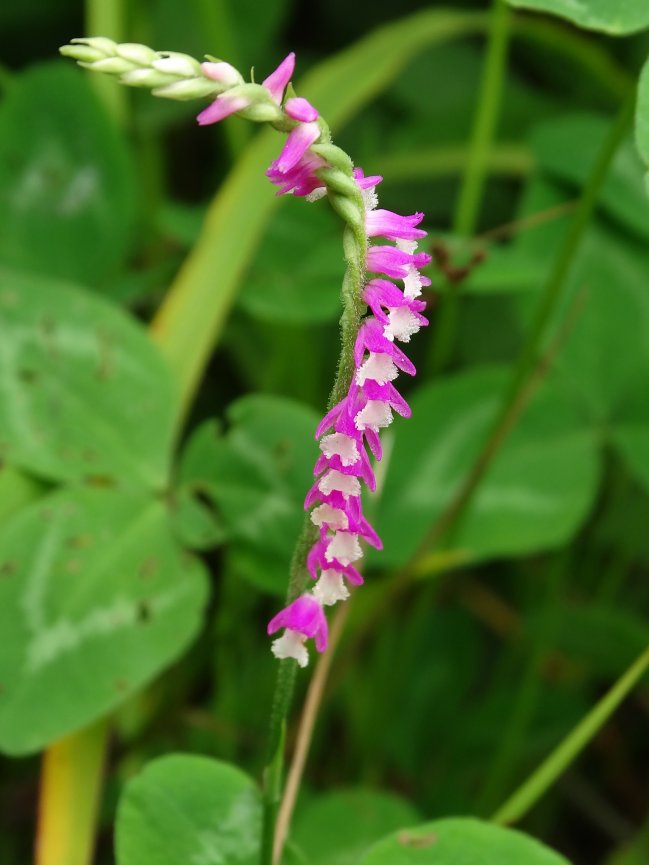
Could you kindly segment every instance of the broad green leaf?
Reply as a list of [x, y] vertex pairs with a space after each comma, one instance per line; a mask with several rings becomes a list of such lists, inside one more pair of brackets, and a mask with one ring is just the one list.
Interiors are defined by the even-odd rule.
[[[596, 675], [616, 678], [649, 644], [649, 626], [644, 616], [629, 609], [594, 603], [563, 604], [556, 614], [556, 622], [553, 633], [553, 648], [578, 664], [588, 666]], [[531, 616], [532, 639], [537, 629], [544, 629], [542, 618]]]
[[144, 493], [73, 487], [41, 499], [6, 522], [0, 532], [0, 629], [3, 635], [3, 651], [0, 655], [0, 748], [12, 754], [30, 753], [104, 715], [144, 685], [182, 653], [199, 628], [206, 592], [204, 568], [178, 546], [173, 538], [164, 506]]
[[202, 502], [190, 486], [183, 486], [172, 494], [170, 504], [170, 513], [173, 529], [182, 545], [194, 550], [207, 550], [223, 542], [225, 535], [225, 531], [213, 510]]
[[285, 592], [292, 553], [304, 518], [303, 501], [312, 480], [313, 466], [318, 453], [313, 436], [318, 420], [316, 413], [299, 403], [281, 397], [253, 395], [238, 400], [228, 408], [230, 428], [225, 436], [220, 436], [213, 424], [205, 424], [196, 431], [183, 455], [180, 473], [182, 479], [192, 482], [213, 500], [230, 540], [231, 564], [235, 570], [260, 588], [280, 594]]
[[568, 19], [578, 26], [617, 35], [631, 33], [649, 27], [649, 7], [641, 0], [507, 0], [513, 7], [553, 14]]
[[[646, 290], [646, 275], [649, 268], [649, 254], [646, 243], [632, 238], [604, 220], [594, 222], [583, 239], [568, 277], [568, 285], [550, 331], [555, 332], [569, 314], [573, 320], [556, 361], [555, 378], [600, 434], [615, 445], [632, 473], [645, 487], [649, 487], [649, 402], [646, 397], [649, 366], [649, 294]], [[539, 263], [539, 284], [557, 252], [566, 223], [561, 220], [541, 226], [520, 237], [519, 246]], [[532, 182], [526, 194], [523, 213], [528, 213], [550, 206], [563, 199], [563, 194], [548, 180]], [[517, 297], [517, 303], [523, 328], [527, 327], [539, 296], [533, 291]]]
[[[565, 399], [547, 385], [537, 394], [493, 460], [452, 542], [472, 559], [528, 553], [561, 545], [577, 530], [591, 506], [598, 479], [598, 463], [594, 437]], [[475, 460], [498, 409], [508, 377], [506, 369], [475, 369], [419, 389], [411, 401], [413, 416], [406, 424], [397, 421], [395, 443], [385, 487], [379, 503], [377, 527], [385, 545], [380, 559], [389, 567], [405, 562], [447, 506]]]
[[378, 844], [360, 861], [359, 865], [432, 865], [570, 865], [566, 859], [534, 839], [518, 831], [499, 827], [470, 818], [448, 818], [401, 830]]
[[345, 269], [343, 256], [340, 224], [330, 209], [315, 205], [305, 207], [305, 201], [288, 201], [272, 222], [245, 280], [239, 299], [241, 306], [252, 315], [265, 320], [283, 323], [318, 322], [336, 319], [340, 313], [340, 287]]
[[296, 818], [291, 834], [292, 838], [304, 852], [310, 865], [357, 865], [360, 858], [376, 840], [387, 832], [416, 822], [420, 817], [415, 808], [403, 799], [393, 794], [365, 789], [354, 789], [327, 794], [312, 800]]
[[234, 766], [200, 756], [175, 754], [154, 760], [128, 783], [119, 804], [116, 829], [116, 851], [117, 865], [253, 865], [258, 864], [261, 823], [261, 805], [258, 790], [251, 779]]
[[[593, 114], [570, 114], [538, 124], [532, 134], [532, 149], [541, 169], [551, 177], [574, 186], [583, 186], [591, 173], [612, 121], [604, 116]], [[599, 195], [600, 206], [613, 217], [645, 240], [649, 239], [649, 203], [644, 189], [642, 164], [630, 137], [618, 148]]]
[[0, 326], [3, 336], [0, 346], [0, 453], [7, 462], [53, 480], [74, 480], [98, 476], [160, 488], [166, 480], [175, 399], [168, 370], [144, 330], [124, 313], [98, 297], [63, 282], [0, 268]]
[[99, 288], [117, 271], [130, 247], [136, 212], [134, 173], [125, 145], [84, 77], [61, 60], [31, 68], [15, 78], [0, 105], [0, 262], [35, 272], [77, 280]]

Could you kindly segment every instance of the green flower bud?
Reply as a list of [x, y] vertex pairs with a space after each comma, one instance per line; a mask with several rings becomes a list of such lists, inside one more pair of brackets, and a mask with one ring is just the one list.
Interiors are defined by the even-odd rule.
[[273, 122], [279, 119], [282, 115], [281, 109], [274, 102], [270, 101], [265, 103], [260, 103], [254, 104], [240, 111], [239, 115], [253, 122]]
[[112, 40], [105, 37], [82, 37], [71, 39], [71, 44], [82, 44], [98, 50], [104, 56], [114, 56], [117, 52], [117, 44]]
[[195, 59], [188, 55], [177, 52], [160, 52], [150, 65], [158, 71], [183, 78], [191, 78], [202, 75], [200, 64]]
[[59, 48], [59, 53], [64, 56], [89, 64], [101, 59], [106, 56], [96, 48], [80, 44], [74, 45], [67, 44]]
[[150, 66], [157, 57], [157, 53], [147, 46], [137, 43], [121, 43], [117, 45], [117, 52], [118, 56], [139, 66]]
[[156, 88], [165, 86], [177, 82], [177, 79], [170, 75], [164, 74], [150, 68], [136, 68], [121, 75], [120, 82], [133, 87]]
[[191, 78], [193, 79], [177, 80], [162, 87], [158, 87], [152, 90], [153, 95], [165, 98], [173, 99], [181, 101], [205, 97], [217, 93], [220, 89], [218, 83], [204, 78]]
[[133, 69], [133, 64], [129, 61], [116, 56], [112, 56], [97, 60], [91, 63], [79, 63], [83, 66], [94, 71], [98, 71], [110, 74], [121, 74], [129, 71]]

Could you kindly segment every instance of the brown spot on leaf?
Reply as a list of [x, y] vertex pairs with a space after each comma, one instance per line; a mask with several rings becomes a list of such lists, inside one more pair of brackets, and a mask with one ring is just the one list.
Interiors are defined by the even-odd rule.
[[17, 376], [23, 383], [28, 384], [32, 384], [38, 381], [39, 376], [36, 370], [31, 369], [27, 368], [21, 368], [17, 370]]
[[73, 536], [67, 539], [67, 544], [71, 547], [79, 549], [85, 548], [91, 545], [93, 540], [92, 535], [86, 534], [84, 535], [79, 535]]
[[65, 571], [70, 574], [75, 574], [80, 572], [81, 568], [81, 562], [77, 559], [70, 559], [65, 563], [64, 568]]
[[407, 831], [402, 831], [397, 838], [399, 844], [403, 846], [419, 849], [425, 849], [431, 846], [437, 842], [438, 836], [433, 831], [424, 835], [415, 835]]
[[8, 561], [0, 565], [0, 577], [4, 578], [12, 576], [16, 571], [16, 563], [13, 561]]
[[139, 575], [140, 579], [145, 580], [152, 579], [158, 569], [159, 563], [157, 557], [151, 556], [142, 563], [139, 569]]
[[136, 618], [139, 624], [145, 624], [151, 620], [152, 616], [152, 610], [149, 600], [143, 599], [138, 602], [136, 610]]

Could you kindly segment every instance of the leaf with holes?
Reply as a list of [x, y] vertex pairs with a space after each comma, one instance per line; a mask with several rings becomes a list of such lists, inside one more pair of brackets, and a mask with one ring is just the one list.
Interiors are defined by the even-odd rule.
[[199, 756], [178, 754], [163, 757], [150, 763], [127, 784], [118, 809], [116, 832], [116, 852], [118, 865], [222, 865], [258, 865], [261, 825], [261, 805], [259, 793], [252, 780], [237, 768], [225, 763]]
[[143, 493], [81, 487], [72, 487], [41, 499], [6, 522], [0, 532], [0, 631], [3, 636], [3, 650], [0, 654], [0, 747], [10, 754], [27, 754], [103, 716], [144, 685], [182, 653], [199, 628], [206, 595], [206, 576], [202, 565], [178, 546], [171, 533], [164, 505]]
[[171, 442], [175, 398], [168, 369], [144, 330], [123, 312], [99, 298], [67, 283], [15, 272], [0, 268], [0, 326], [3, 336], [0, 346], [0, 454], [5, 461], [52, 480], [62, 481], [98, 477], [124, 480], [159, 489], [166, 480]]

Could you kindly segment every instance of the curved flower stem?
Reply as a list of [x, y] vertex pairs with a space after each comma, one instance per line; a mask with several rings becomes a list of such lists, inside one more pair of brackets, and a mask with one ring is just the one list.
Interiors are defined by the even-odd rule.
[[[343, 246], [347, 266], [342, 285], [343, 310], [340, 325], [342, 347], [335, 380], [329, 400], [329, 406], [336, 404], [348, 390], [354, 368], [353, 348], [365, 307], [361, 297], [364, 280], [367, 243], [364, 228], [358, 221], [358, 213], [365, 213], [362, 197], [351, 178], [351, 162], [347, 165], [348, 157], [334, 145], [325, 142], [318, 150], [335, 165], [319, 172], [327, 184], [331, 204], [348, 223], [344, 231]], [[284, 766], [284, 746], [286, 723], [293, 695], [297, 665], [294, 660], [281, 660], [279, 664], [270, 719], [268, 760], [263, 777], [263, 813], [261, 865], [272, 865], [275, 846], [275, 825], [281, 796]], [[317, 530], [307, 516], [295, 549], [290, 570], [287, 603], [292, 602], [303, 592], [307, 582], [306, 558], [308, 551], [316, 539]]]

